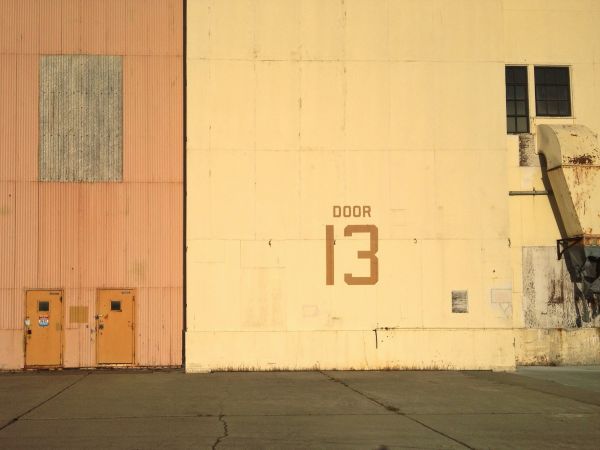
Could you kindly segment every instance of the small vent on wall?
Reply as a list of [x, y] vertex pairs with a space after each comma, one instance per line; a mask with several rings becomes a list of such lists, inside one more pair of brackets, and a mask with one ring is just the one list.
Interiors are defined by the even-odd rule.
[[69, 309], [69, 323], [88, 323], [88, 318], [89, 308], [86, 306], [71, 306]]
[[464, 290], [458, 290], [456, 291], [452, 291], [452, 313], [468, 313], [468, 291]]

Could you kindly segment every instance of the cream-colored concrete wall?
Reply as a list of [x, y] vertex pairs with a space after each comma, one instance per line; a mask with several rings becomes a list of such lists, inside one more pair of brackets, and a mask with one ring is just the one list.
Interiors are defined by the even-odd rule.
[[[558, 0], [503, 0], [505, 59], [507, 64], [529, 65], [531, 132], [535, 133], [537, 124], [584, 124], [596, 132], [600, 132], [600, 84], [597, 77], [600, 72], [600, 36], [597, 25], [600, 19], [600, 2], [589, 0], [566, 1]], [[523, 264], [522, 257], [523, 247], [554, 247], [561, 235], [548, 198], [541, 196], [518, 196], [509, 199], [511, 252], [513, 275], [515, 326], [520, 327], [526, 326], [523, 315]], [[535, 107], [533, 69], [534, 65], [559, 65], [570, 66], [573, 117], [567, 118], [535, 118]], [[541, 167], [519, 167], [519, 139], [515, 136], [508, 136], [507, 141], [509, 184], [509, 190], [544, 190]], [[516, 339], [524, 345], [530, 340]], [[554, 260], [547, 264], [557, 264]]]
[[[421, 1], [381, 0], [189, 0], [188, 5], [188, 137], [187, 156], [188, 178], [187, 369], [191, 371], [224, 368], [368, 368], [397, 367], [484, 368], [513, 366], [512, 318], [505, 123], [503, 2], [499, 0]], [[372, 224], [378, 228], [379, 281], [372, 285], [346, 285], [343, 273], [369, 276], [369, 259], [357, 259], [357, 251], [370, 249], [369, 234], [342, 235], [349, 224]], [[326, 225], [334, 225], [335, 285], [326, 285]], [[333, 218], [333, 205], [368, 205], [371, 218]], [[468, 290], [469, 313], [452, 313], [452, 290]]]

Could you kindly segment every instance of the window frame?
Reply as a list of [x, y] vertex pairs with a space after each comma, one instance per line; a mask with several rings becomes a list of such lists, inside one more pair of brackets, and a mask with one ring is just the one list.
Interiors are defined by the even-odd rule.
[[[528, 65], [514, 64], [507, 64], [505, 67], [505, 88], [506, 128], [507, 134], [516, 135], [530, 132], [530, 124], [529, 71]], [[524, 71], [524, 82], [509, 81], [509, 75], [508, 73], [510, 69], [520, 69]], [[524, 87], [524, 98], [517, 98], [516, 87]], [[518, 126], [518, 118], [525, 118], [525, 123], [526, 125], [524, 130], [520, 130]], [[523, 114], [518, 114], [517, 102], [523, 102], [525, 110]], [[514, 119], [515, 128], [513, 132], [509, 130], [509, 119]], [[509, 113], [509, 102], [514, 103], [514, 113]], [[515, 93], [510, 99], [509, 97], [509, 89], [514, 89]]]
[[[536, 117], [545, 118], [573, 118], [573, 108], [572, 95], [573, 91], [572, 82], [572, 70], [571, 66], [565, 65], [533, 65], [533, 72], [534, 96], [535, 113]], [[538, 83], [538, 72], [545, 69], [561, 69], [566, 73], [567, 79], [566, 84], [561, 82], [549, 83]], [[557, 98], [550, 98], [539, 99], [538, 88], [554, 89], [564, 87], [566, 86], [567, 90], [567, 95], [563, 98], [558, 98], [561, 95], [557, 93]], [[549, 113], [547, 107], [549, 102], [554, 102], [557, 104], [556, 113]], [[559, 112], [561, 108], [560, 103], [562, 102], [566, 102], [568, 110], [564, 113]], [[540, 113], [540, 103], [545, 102], [546, 109], [545, 113]]]

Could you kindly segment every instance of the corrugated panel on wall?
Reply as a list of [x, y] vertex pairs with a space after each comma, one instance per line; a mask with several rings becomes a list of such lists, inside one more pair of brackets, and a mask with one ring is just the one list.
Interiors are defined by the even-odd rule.
[[0, 266], [0, 288], [14, 288], [15, 236], [15, 182], [0, 181], [0, 247], [1, 251]]
[[127, 0], [127, 9], [126, 13], [128, 26], [126, 37], [126, 43], [127, 47], [126, 52], [127, 55], [150, 55], [148, 41], [150, 11], [149, 10], [147, 1]]
[[45, 183], [39, 185], [38, 236], [39, 247], [38, 256], [38, 265], [39, 271], [38, 284], [38, 288], [56, 289], [60, 288], [61, 272], [61, 250], [63, 244], [60, 239], [61, 216], [60, 199], [60, 194], [62, 186], [57, 183]]
[[18, 43], [17, 51], [22, 54], [38, 54], [40, 37], [39, 30], [39, 4], [38, 0], [21, 0], [17, 2], [17, 12], [16, 16]]
[[149, 177], [151, 181], [165, 181], [172, 174], [168, 173], [169, 165], [166, 163], [170, 156], [170, 150], [168, 146], [169, 133], [165, 133], [165, 125], [170, 129], [169, 116], [169, 93], [170, 89], [169, 80], [169, 66], [170, 58], [158, 56], [156, 57], [148, 58], [148, 90], [154, 94], [148, 97], [148, 131], [147, 152]]
[[17, 50], [17, 28], [16, 13], [18, 0], [8, 0], [0, 2], [0, 53], [6, 54], [10, 53], [14, 54]]
[[0, 291], [0, 330], [15, 330], [22, 329], [23, 312], [24, 294], [19, 300], [19, 292], [15, 289], [2, 289]]
[[107, 224], [107, 209], [110, 202], [106, 194], [106, 183], [83, 183], [81, 187], [80, 212], [79, 221], [81, 241], [79, 250], [82, 269], [80, 275], [80, 287], [88, 288], [106, 287], [107, 250], [108, 246], [106, 230]]
[[[59, 216], [59, 226], [56, 238], [60, 243], [60, 273], [59, 286], [65, 288], [75, 288], [79, 286], [80, 273], [79, 252], [79, 213], [80, 189], [78, 185], [74, 185], [63, 183], [58, 183], [58, 196], [53, 203], [57, 208]], [[43, 216], [39, 219], [43, 220]]]
[[108, 184], [106, 187], [106, 195], [112, 200], [107, 204], [106, 219], [107, 265], [105, 282], [107, 287], [129, 287], [127, 284], [127, 223], [127, 187], [123, 184]]
[[149, 201], [147, 185], [136, 183], [127, 183], [127, 202], [128, 208], [126, 237], [127, 241], [127, 283], [128, 287], [141, 286], [147, 286], [151, 282], [148, 276], [148, 249], [150, 242], [148, 226], [149, 215], [148, 211], [149, 207], [148, 203]]
[[15, 282], [14, 286], [18, 289], [38, 287], [38, 183], [34, 182], [16, 182], [15, 220], [17, 233], [16, 232], [15, 251]]
[[183, 292], [182, 288], [172, 288], [170, 291], [171, 323], [173, 328], [170, 336], [171, 342], [170, 365], [180, 365], [182, 362], [182, 341], [183, 319], [183, 304], [182, 300], [183, 296]]
[[[153, 208], [149, 208], [148, 233], [149, 242], [159, 242], [161, 239], [167, 242], [170, 230], [169, 224], [170, 220], [168, 216], [165, 212], [169, 210], [169, 201], [171, 200], [168, 189], [168, 185], [153, 184], [148, 184], [149, 196]], [[170, 252], [173, 250], [166, 247], [162, 248], [155, 245], [149, 245], [148, 248], [148, 276], [149, 282], [148, 287], [168, 286], [170, 279], [170, 273], [171, 269], [168, 265], [170, 261]]]
[[84, 54], [94, 54], [101, 55], [106, 53], [106, 30], [107, 26], [106, 17], [106, 5], [104, 0], [86, 0], [81, 9], [81, 52]]
[[17, 92], [16, 127], [16, 164], [17, 180], [36, 181], [38, 177], [38, 100], [39, 94], [38, 55], [17, 55]]
[[127, 17], [126, 13], [127, 9], [127, 2], [122, 0], [106, 0], [105, 3], [106, 13], [106, 52], [107, 54], [118, 55], [122, 55], [126, 54]]
[[173, 334], [179, 334], [176, 328], [178, 319], [172, 316], [172, 297], [177, 294], [173, 288], [145, 288], [140, 290], [139, 296], [145, 301], [136, 301], [137, 317], [136, 355], [138, 364], [143, 365], [174, 365], [172, 357], [173, 351], [171, 344]]
[[148, 163], [148, 157], [146, 153], [148, 144], [147, 130], [148, 126], [148, 79], [149, 65], [147, 57], [136, 57], [126, 56], [123, 62], [123, 143], [124, 147], [123, 176], [123, 181], [141, 181], [146, 178]]
[[16, 107], [17, 103], [16, 86], [16, 56], [0, 54], [0, 180], [15, 180], [16, 173]]
[[39, 35], [42, 37], [39, 41], [39, 50], [40, 54], [58, 54], [61, 52], [62, 16], [62, 3], [55, 0], [39, 0], [40, 15], [39, 26]]
[[61, 54], [81, 54], [81, 4], [80, 0], [62, 0], [61, 3]]
[[183, 95], [182, 58], [178, 57], [171, 60], [169, 65], [170, 75], [169, 110], [169, 137], [168, 146], [169, 150], [168, 171], [170, 175], [169, 180], [172, 181], [182, 182], [183, 178], [183, 152], [175, 149], [183, 149], [183, 115], [181, 101]]

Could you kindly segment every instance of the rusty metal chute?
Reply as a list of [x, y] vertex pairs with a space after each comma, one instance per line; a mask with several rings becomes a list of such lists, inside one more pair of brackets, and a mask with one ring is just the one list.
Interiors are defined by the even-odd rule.
[[545, 156], [547, 163], [547, 173], [566, 235], [557, 242], [558, 256], [566, 255], [572, 276], [584, 299], [594, 302], [596, 310], [600, 299], [600, 149], [597, 135], [584, 125], [538, 125], [538, 151]]

